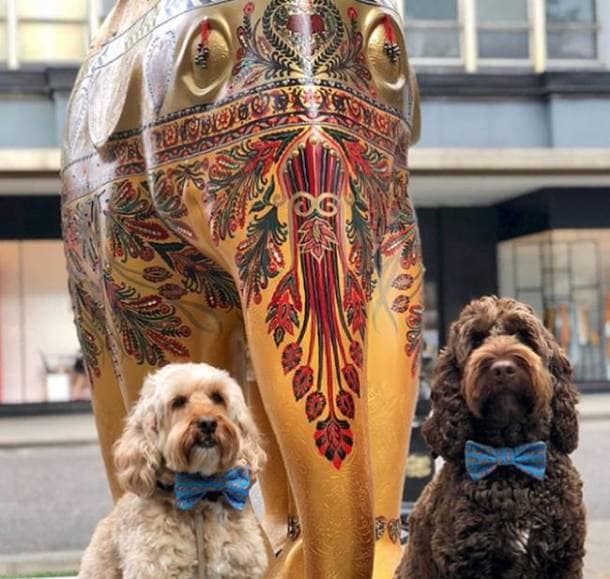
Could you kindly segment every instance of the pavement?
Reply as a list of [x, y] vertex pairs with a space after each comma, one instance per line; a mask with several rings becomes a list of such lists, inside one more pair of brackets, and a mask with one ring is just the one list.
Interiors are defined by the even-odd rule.
[[[97, 523], [111, 508], [112, 502], [107, 487], [97, 441], [93, 417], [89, 414], [16, 418], [0, 418], [0, 577], [63, 576], [73, 576], [77, 569], [81, 555]], [[580, 405], [581, 427], [581, 445], [572, 458], [583, 476], [588, 517], [587, 556], [585, 562], [585, 579], [610, 579], [610, 460], [610, 394], [583, 395]]]

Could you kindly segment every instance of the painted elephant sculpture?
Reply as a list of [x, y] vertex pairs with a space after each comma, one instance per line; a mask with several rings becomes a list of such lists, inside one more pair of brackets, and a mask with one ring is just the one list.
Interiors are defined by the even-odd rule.
[[[248, 386], [249, 401], [264, 436], [270, 460], [260, 482], [265, 501], [264, 527], [279, 554], [269, 576], [316, 579], [390, 578], [401, 557], [399, 511], [417, 379], [422, 319], [422, 263], [416, 219], [407, 191], [409, 177], [406, 153], [419, 132], [416, 83], [409, 69], [400, 19], [392, 3], [372, 0], [120, 0], [104, 24], [77, 79], [69, 107], [63, 158], [63, 224], [71, 292], [82, 350], [93, 388], [94, 408], [102, 450], [114, 496], [120, 493], [113, 474], [111, 450], [146, 373], [171, 361], [204, 361], [226, 369]], [[247, 353], [254, 371], [246, 380]]]

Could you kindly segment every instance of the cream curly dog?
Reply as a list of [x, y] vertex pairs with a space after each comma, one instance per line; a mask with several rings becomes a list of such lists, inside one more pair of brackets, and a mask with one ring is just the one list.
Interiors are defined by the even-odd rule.
[[139, 399], [127, 421], [125, 429], [115, 448], [115, 460], [118, 478], [126, 493], [117, 503], [110, 515], [100, 522], [84, 555], [79, 576], [84, 579], [167, 579], [174, 578], [238, 579], [262, 577], [267, 567], [269, 556], [263, 533], [247, 500], [250, 483], [265, 460], [255, 425], [247, 409], [239, 385], [225, 372], [205, 364], [171, 364], [146, 378]]

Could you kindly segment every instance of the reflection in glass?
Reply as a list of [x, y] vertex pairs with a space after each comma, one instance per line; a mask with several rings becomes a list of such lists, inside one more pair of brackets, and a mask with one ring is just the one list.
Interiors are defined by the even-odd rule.
[[547, 35], [548, 52], [549, 58], [556, 59], [578, 59], [589, 60], [597, 58], [597, 33], [593, 30], [575, 30], [566, 29], [562, 30], [548, 30]]
[[485, 30], [478, 33], [479, 56], [482, 58], [525, 59], [529, 59], [529, 32], [525, 31], [495, 31]]
[[528, 22], [528, 13], [527, 0], [477, 0], [476, 7], [477, 22]]
[[88, 11], [87, 0], [17, 0], [17, 15], [19, 19], [54, 20], [86, 20]]
[[457, 0], [406, 0], [405, 9], [407, 20], [415, 19], [416, 20], [457, 20], [458, 16], [457, 5]]
[[546, 13], [548, 22], [570, 22], [595, 23], [595, 0], [546, 0]]
[[[574, 368], [576, 378], [581, 381], [610, 380], [610, 230], [560, 230], [531, 235], [501, 243], [498, 252], [500, 283], [500, 294], [507, 297], [514, 297], [532, 305], [567, 353]], [[512, 283], [507, 279], [512, 273], [513, 279]]]
[[435, 29], [426, 27], [427, 28], [409, 28], [406, 33], [410, 56], [415, 57], [442, 58], [458, 58], [460, 55], [459, 32], [455, 29], [451, 28]]
[[36, 61], [40, 62], [57, 61], [79, 61], [83, 59], [86, 51], [88, 30], [86, 24], [32, 23], [23, 23], [19, 23], [19, 35], [18, 33], [20, 59], [24, 61]]

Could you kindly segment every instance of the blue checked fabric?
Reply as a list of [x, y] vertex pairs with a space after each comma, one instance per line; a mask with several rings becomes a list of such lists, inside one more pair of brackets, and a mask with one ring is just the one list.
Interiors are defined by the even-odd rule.
[[248, 470], [241, 468], [233, 468], [225, 473], [211, 476], [203, 476], [197, 473], [176, 473], [174, 489], [176, 497], [176, 503], [179, 509], [184, 510], [191, 509], [209, 493], [220, 493], [225, 501], [234, 509], [243, 510], [246, 505], [251, 484], [251, 478]]
[[465, 447], [465, 462], [467, 471], [471, 478], [476, 481], [480, 480], [491, 474], [500, 466], [513, 466], [532, 477], [540, 480], [544, 479], [547, 459], [547, 445], [543, 441], [525, 444], [512, 448], [508, 447], [496, 448], [468, 440]]

